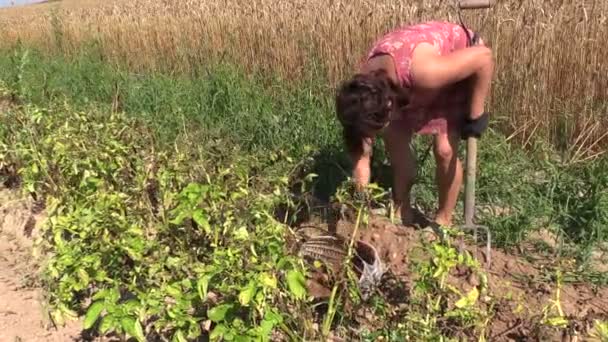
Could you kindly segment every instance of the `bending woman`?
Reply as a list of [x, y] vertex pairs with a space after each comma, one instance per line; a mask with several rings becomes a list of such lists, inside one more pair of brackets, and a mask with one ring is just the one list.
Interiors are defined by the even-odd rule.
[[489, 93], [494, 66], [492, 53], [475, 33], [459, 25], [445, 22], [428, 22], [397, 29], [383, 36], [376, 42], [356, 75], [341, 85], [336, 98], [337, 116], [342, 125], [345, 143], [354, 165], [353, 177], [361, 190], [369, 182], [372, 145], [378, 134], [384, 138], [393, 171], [393, 198], [396, 209], [404, 224], [412, 224], [414, 217], [410, 202], [410, 193], [415, 175], [415, 160], [409, 147], [412, 134], [434, 134], [434, 154], [436, 162], [436, 180], [439, 192], [439, 202], [434, 221], [441, 225], [450, 225], [462, 182], [462, 165], [457, 155], [459, 140], [472, 135], [479, 137], [487, 126], [488, 116], [483, 106]]

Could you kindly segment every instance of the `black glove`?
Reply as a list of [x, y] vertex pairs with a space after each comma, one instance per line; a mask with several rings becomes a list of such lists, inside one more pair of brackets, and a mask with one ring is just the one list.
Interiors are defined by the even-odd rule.
[[489, 113], [485, 112], [478, 118], [474, 120], [467, 117], [463, 126], [462, 135], [462, 139], [466, 140], [467, 138], [472, 137], [480, 138], [483, 132], [487, 129], [489, 122]]

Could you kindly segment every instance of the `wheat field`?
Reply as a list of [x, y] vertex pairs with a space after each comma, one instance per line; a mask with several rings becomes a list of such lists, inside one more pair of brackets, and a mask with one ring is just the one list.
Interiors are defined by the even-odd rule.
[[[51, 53], [75, 54], [94, 42], [107, 62], [128, 66], [132, 71], [157, 70], [185, 73], [218, 61], [235, 63], [250, 71], [271, 72], [292, 80], [321, 73], [330, 88], [353, 71], [375, 38], [395, 26], [427, 20], [459, 20], [451, 1], [325, 0], [292, 1], [262, 0], [214, 0], [162, 1], [136, 0], [103, 2], [87, 1], [82, 5], [75, 1], [65, 1], [1, 11], [0, 19], [0, 47], [9, 47], [20, 41]], [[577, 160], [584, 160], [603, 152], [608, 143], [608, 65], [605, 61], [608, 56], [608, 1], [598, 0], [574, 1], [498, 0], [492, 9], [463, 11], [462, 16], [467, 25], [480, 33], [487, 44], [493, 48], [497, 67], [489, 108], [500, 121], [496, 125], [516, 141], [527, 144], [539, 136], [569, 152]]]

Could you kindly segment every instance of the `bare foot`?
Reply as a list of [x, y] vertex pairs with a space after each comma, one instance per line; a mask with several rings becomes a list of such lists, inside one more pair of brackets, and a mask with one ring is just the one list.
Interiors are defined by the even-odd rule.
[[437, 214], [434, 220], [434, 222], [440, 226], [450, 227], [452, 224], [451, 219], [445, 218], [445, 216], [440, 214]]

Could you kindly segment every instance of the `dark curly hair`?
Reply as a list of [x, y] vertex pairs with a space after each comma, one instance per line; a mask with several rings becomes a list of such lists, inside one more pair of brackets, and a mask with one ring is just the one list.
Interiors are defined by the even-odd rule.
[[408, 104], [409, 98], [403, 88], [391, 80], [385, 70], [379, 70], [364, 74], [357, 74], [352, 78], [342, 83], [337, 92], [336, 101], [337, 116], [343, 127], [343, 137], [348, 151], [354, 154], [363, 150], [362, 139], [369, 136], [369, 132], [380, 130], [389, 122], [391, 111], [396, 110]]

